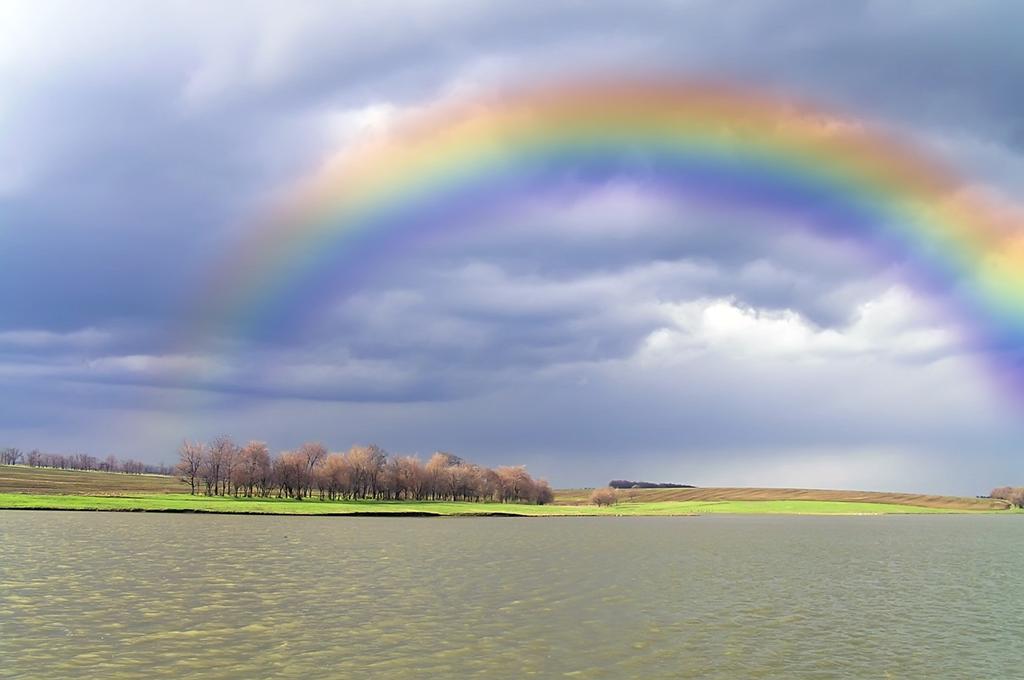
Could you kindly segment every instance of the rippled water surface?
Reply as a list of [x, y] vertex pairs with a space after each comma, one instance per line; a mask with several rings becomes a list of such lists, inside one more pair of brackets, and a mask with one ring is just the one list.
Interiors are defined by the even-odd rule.
[[358, 677], [805, 678], [971, 678], [1024, 676], [1024, 517], [985, 516], [607, 518], [341, 518], [210, 516], [0, 511], [0, 678], [163, 678]]

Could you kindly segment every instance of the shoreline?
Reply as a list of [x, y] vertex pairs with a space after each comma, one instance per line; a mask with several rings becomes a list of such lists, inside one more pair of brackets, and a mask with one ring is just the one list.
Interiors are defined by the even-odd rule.
[[22, 506], [18, 507], [10, 507], [0, 504], [0, 511], [78, 512], [108, 513], [169, 514], [252, 516], [328, 517], [414, 517], [429, 518], [452, 517], [495, 517], [518, 518], [551, 517], [584, 517], [592, 515], [569, 514], [533, 515], [525, 514], [494, 512], [439, 513], [413, 510], [403, 511], [363, 511], [341, 512], [303, 513], [227, 510], [184, 509], [180, 508], [78, 508]]
[[96, 513], [215, 515], [266, 517], [293, 517], [312, 518], [316, 517], [395, 518], [513, 518], [532, 519], [555, 518], [617, 518], [638, 517], [693, 518], [705, 516], [844, 517], [862, 517], [943, 515], [972, 516], [1014, 515], [1019, 513], [992, 510], [988, 511], [952, 510], [933, 512], [901, 511], [853, 512], [780, 512], [776, 511], [754, 512], [727, 512], [651, 513], [618, 513], [614, 512], [588, 513], [584, 512], [532, 514], [508, 512], [456, 512], [446, 513], [410, 510], [389, 511], [313, 512], [308, 513], [296, 512], [191, 509], [171, 508], [93, 508], [13, 506], [0, 505], [0, 511], [13, 511]]
[[1013, 510], [940, 508], [852, 501], [775, 500], [751, 500], [628, 502], [603, 507], [578, 504], [530, 505], [438, 501], [335, 501], [214, 497], [171, 494], [143, 494], [127, 496], [102, 495], [27, 494], [0, 492], [0, 510], [21, 510], [83, 512], [104, 512], [278, 516], [360, 517], [693, 517], [704, 515], [863, 516], [941, 514], [974, 515], [1024, 514]]

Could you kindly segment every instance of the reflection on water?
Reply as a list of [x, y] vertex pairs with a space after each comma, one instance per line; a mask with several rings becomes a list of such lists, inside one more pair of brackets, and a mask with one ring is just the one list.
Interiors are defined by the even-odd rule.
[[0, 511], [0, 678], [304, 677], [406, 677], [757, 678], [951, 678], [1020, 677], [1024, 646], [1024, 518], [984, 516], [607, 518], [473, 519], [259, 517]]

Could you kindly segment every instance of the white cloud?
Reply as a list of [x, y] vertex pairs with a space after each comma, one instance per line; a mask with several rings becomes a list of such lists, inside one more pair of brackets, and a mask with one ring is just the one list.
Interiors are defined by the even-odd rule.
[[921, 311], [926, 304], [903, 287], [892, 287], [878, 298], [860, 303], [848, 325], [840, 328], [821, 328], [794, 310], [759, 309], [743, 305], [731, 298], [701, 299], [684, 302], [661, 303], [660, 307], [669, 324], [653, 331], [646, 337], [636, 357], [643, 365], [658, 364], [706, 351], [747, 358], [770, 357], [792, 360], [817, 360], [862, 354], [875, 354], [908, 359], [933, 359], [957, 350], [958, 336]]
[[383, 137], [397, 120], [403, 119], [409, 113], [408, 109], [401, 109], [391, 102], [375, 102], [366, 105], [351, 108], [333, 109], [321, 114], [328, 141], [333, 147], [345, 149], [355, 143], [370, 138]]
[[123, 378], [172, 380], [176, 382], [186, 382], [206, 379], [224, 373], [223, 364], [211, 357], [171, 354], [167, 355], [133, 354], [132, 355], [104, 356], [89, 360], [86, 365], [86, 375], [102, 378]]

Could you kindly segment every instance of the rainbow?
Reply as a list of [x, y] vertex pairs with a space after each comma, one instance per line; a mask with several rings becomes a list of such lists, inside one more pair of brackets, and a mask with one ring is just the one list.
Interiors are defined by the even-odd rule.
[[658, 191], [795, 215], [816, 230], [855, 239], [904, 267], [916, 285], [935, 295], [963, 321], [964, 330], [987, 351], [1015, 359], [1024, 339], [1024, 225], [1019, 209], [962, 180], [911, 145], [858, 120], [758, 92], [712, 83], [619, 79], [612, 82], [561, 83], [437, 107], [399, 124], [388, 134], [346, 152], [303, 181], [292, 200], [250, 230], [203, 288], [202, 323], [232, 329], [243, 337], [279, 329], [296, 310], [314, 317], [326, 292], [335, 291], [338, 273], [355, 269], [375, 253], [427, 231], [480, 222], [571, 177], [574, 182], [595, 182], [623, 174]]

